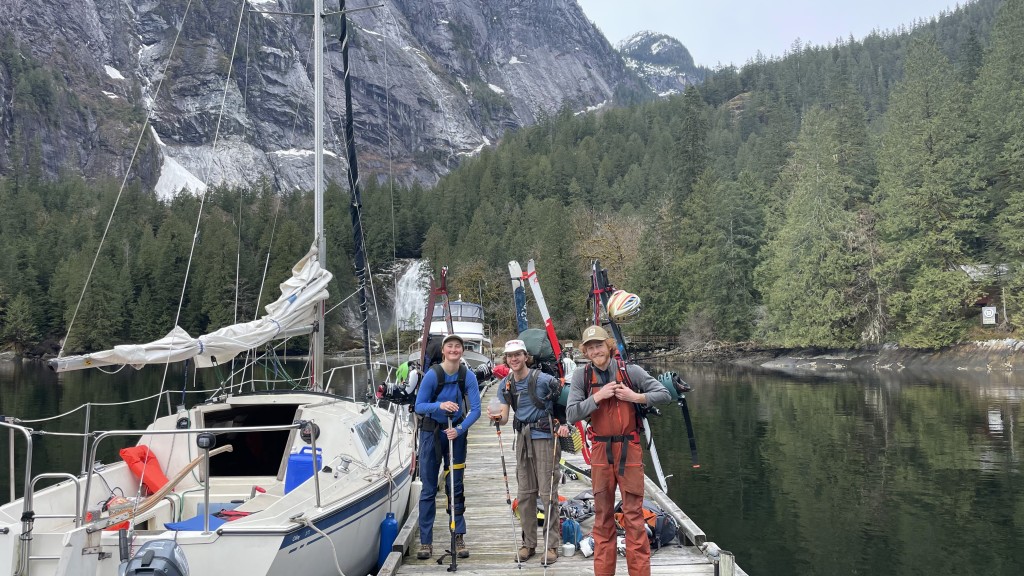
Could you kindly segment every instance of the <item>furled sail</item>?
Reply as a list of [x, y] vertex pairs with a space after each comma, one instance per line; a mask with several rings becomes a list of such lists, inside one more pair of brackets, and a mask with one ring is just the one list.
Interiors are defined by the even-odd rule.
[[227, 326], [205, 335], [194, 338], [178, 325], [161, 339], [145, 344], [116, 346], [112, 349], [84, 355], [58, 358], [49, 362], [50, 368], [58, 372], [113, 365], [130, 365], [137, 369], [148, 364], [160, 364], [193, 359], [197, 367], [207, 367], [228, 362], [241, 352], [258, 347], [270, 341], [312, 332], [316, 306], [329, 297], [327, 286], [334, 275], [321, 267], [317, 259], [317, 250], [315, 244], [306, 255], [293, 266], [291, 278], [280, 284], [281, 297], [265, 307], [267, 314], [255, 321]]

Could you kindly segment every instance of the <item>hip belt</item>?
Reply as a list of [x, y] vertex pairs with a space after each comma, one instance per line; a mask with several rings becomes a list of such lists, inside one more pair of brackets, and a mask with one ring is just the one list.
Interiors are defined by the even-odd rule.
[[[428, 432], [435, 432], [441, 430], [445, 430], [450, 427], [445, 423], [440, 423], [431, 417], [427, 416], [421, 418], [421, 429]], [[464, 416], [460, 415], [457, 419], [452, 421], [452, 427], [458, 426], [460, 424], [464, 421]]]
[[[639, 433], [635, 431], [629, 434], [610, 436], [595, 436], [594, 441], [608, 444], [606, 451], [606, 455], [609, 465], [614, 465], [611, 447], [611, 443], [621, 443], [625, 444], [631, 441], [635, 441], [639, 442]], [[623, 445], [620, 454], [618, 465], [618, 474], [623, 475], [625, 471], [625, 466], [627, 458], [627, 450], [628, 446]]]
[[551, 427], [550, 422], [546, 419], [539, 420], [535, 422], [525, 422], [514, 417], [513, 422], [513, 429], [517, 432], [521, 432], [524, 428], [528, 426], [532, 429], [551, 434]]

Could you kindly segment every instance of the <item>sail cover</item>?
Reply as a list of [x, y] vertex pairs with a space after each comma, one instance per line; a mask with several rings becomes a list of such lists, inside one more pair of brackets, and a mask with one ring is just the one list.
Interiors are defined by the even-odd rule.
[[58, 372], [113, 365], [130, 365], [137, 369], [148, 364], [160, 364], [193, 359], [198, 367], [209, 367], [231, 361], [240, 352], [258, 347], [270, 341], [311, 332], [315, 314], [315, 306], [329, 297], [327, 286], [333, 275], [321, 267], [317, 259], [317, 250], [315, 244], [306, 255], [293, 266], [291, 277], [280, 285], [281, 296], [265, 308], [267, 314], [255, 321], [227, 326], [205, 335], [194, 338], [178, 325], [162, 338], [146, 344], [120, 345], [109, 350], [83, 355], [58, 358], [49, 362], [50, 367]]

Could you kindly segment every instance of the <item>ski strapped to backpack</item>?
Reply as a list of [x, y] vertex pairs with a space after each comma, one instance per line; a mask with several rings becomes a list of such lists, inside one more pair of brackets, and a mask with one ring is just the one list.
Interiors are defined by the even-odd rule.
[[520, 333], [524, 331], [528, 328], [524, 277], [520, 264], [516, 261], [509, 261], [508, 266], [513, 292], [513, 299], [518, 332]]
[[[607, 316], [607, 301], [614, 289], [608, 280], [607, 271], [601, 267], [598, 260], [592, 260], [592, 292], [591, 297], [593, 301], [595, 325], [601, 325], [601, 309], [605, 309]], [[639, 424], [638, 428], [642, 428], [647, 438], [647, 443], [660, 487], [667, 493], [667, 478], [664, 473], [646, 416], [647, 412], [659, 414], [655, 409], [635, 404]], [[625, 366], [629, 359], [625, 340], [617, 324], [608, 316], [607, 323], [616, 342], [618, 353], [613, 355], [618, 363], [620, 372], [625, 374], [627, 379], [622, 381], [635, 390], [628, 376]]]
[[[567, 375], [561, 361], [562, 357], [561, 347], [541, 289], [536, 269], [535, 261], [531, 258], [527, 265], [527, 272], [522, 275], [522, 281], [529, 283], [543, 320], [555, 360], [554, 365], [560, 381], [564, 386]], [[584, 461], [589, 465], [591, 461], [590, 449], [585, 439], [586, 431], [582, 422], [578, 422], [575, 427], [579, 435], [571, 434], [570, 438], [578, 438]], [[515, 264], [515, 268], [519, 268], [518, 262], [510, 262], [510, 272]], [[565, 448], [571, 447], [575, 448], [575, 442], [570, 442]]]

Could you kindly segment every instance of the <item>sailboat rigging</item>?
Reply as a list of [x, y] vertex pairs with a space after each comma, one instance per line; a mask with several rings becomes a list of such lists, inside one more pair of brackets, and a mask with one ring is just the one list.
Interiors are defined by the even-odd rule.
[[[0, 573], [66, 576], [114, 576], [125, 559], [117, 529], [137, 548], [172, 539], [188, 560], [192, 576], [217, 576], [230, 571], [247, 574], [325, 576], [368, 572], [377, 558], [377, 540], [385, 513], [406, 516], [413, 471], [413, 429], [407, 412], [399, 407], [352, 401], [330, 393], [324, 370], [325, 307], [332, 274], [326, 268], [327, 245], [324, 222], [323, 132], [324, 116], [323, 0], [314, 0], [314, 215], [312, 245], [280, 287], [280, 297], [265, 308], [267, 314], [252, 322], [233, 324], [194, 338], [178, 325], [156, 342], [116, 346], [102, 352], [56, 358], [50, 365], [57, 372], [115, 365], [143, 366], [192, 360], [198, 368], [225, 365], [238, 355], [277, 340], [309, 333], [310, 382], [304, 390], [244, 392], [240, 383], [215, 390], [203, 403], [158, 417], [144, 430], [90, 431], [83, 434], [87, 455], [80, 478], [65, 473], [32, 475], [33, 438], [47, 434], [7, 418], [0, 425], [23, 437], [26, 444], [24, 496], [0, 507], [0, 553]], [[348, 55], [349, 39], [345, 0], [341, 1], [341, 50], [345, 81], [346, 120], [345, 128], [356, 266], [367, 378], [371, 377], [366, 290], [366, 261], [362, 240], [361, 205], [352, 118]], [[121, 450], [125, 461], [101, 466], [96, 461], [97, 445], [126, 437], [139, 437], [137, 445]], [[60, 483], [36, 490], [40, 478], [60, 478]]]

